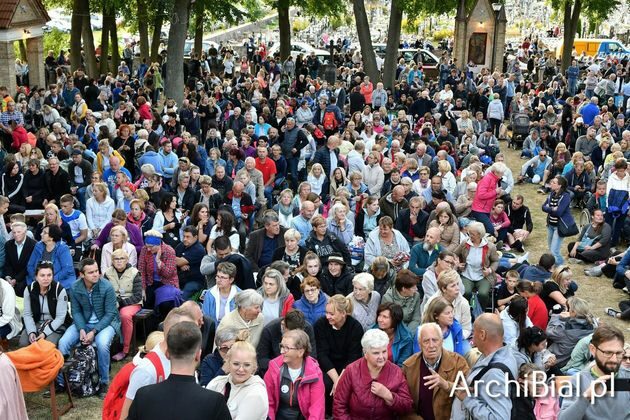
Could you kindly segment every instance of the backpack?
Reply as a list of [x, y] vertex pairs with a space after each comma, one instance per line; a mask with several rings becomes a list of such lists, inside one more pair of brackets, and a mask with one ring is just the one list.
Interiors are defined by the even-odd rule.
[[518, 419], [526, 420], [528, 417], [523, 417], [523, 413], [531, 413], [530, 418], [533, 418], [533, 407], [530, 401], [519, 393], [515, 379], [512, 374], [511, 370], [503, 363], [490, 363], [485, 367], [472, 379], [471, 384], [472, 385], [479, 380], [491, 369], [498, 369], [507, 374], [509, 380], [508, 387], [509, 395], [512, 405], [510, 419]]
[[[123, 405], [125, 401], [131, 375], [136, 366], [132, 361], [123, 366], [114, 378], [109, 388], [103, 404], [102, 417], [103, 420], [119, 420]], [[153, 351], [145, 355], [145, 359], [149, 360], [155, 368], [157, 373], [156, 384], [165, 380], [164, 369], [158, 354]]]
[[332, 111], [326, 111], [323, 118], [322, 123], [323, 126], [326, 131], [331, 131], [336, 129], [338, 125], [335, 115], [336, 114]]
[[96, 350], [91, 344], [87, 346], [81, 346], [76, 348], [71, 359], [71, 365], [68, 371], [68, 380], [70, 389], [73, 394], [79, 397], [88, 397], [96, 394], [99, 390], [100, 382], [97, 359]]

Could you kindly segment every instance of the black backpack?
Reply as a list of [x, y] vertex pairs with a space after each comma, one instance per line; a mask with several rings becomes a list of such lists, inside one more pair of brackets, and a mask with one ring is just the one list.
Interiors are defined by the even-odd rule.
[[512, 382], [514, 378], [510, 369], [504, 363], [491, 363], [483, 368], [481, 370], [472, 380], [471, 384], [473, 384], [484, 376], [490, 369], [498, 369], [507, 374], [510, 381], [508, 388], [509, 392], [509, 396], [512, 404], [510, 419], [529, 420], [535, 420], [536, 418], [533, 412], [534, 406], [534, 400], [519, 394], [516, 383]]
[[68, 380], [71, 392], [78, 397], [88, 397], [96, 394], [99, 390], [100, 384], [96, 351], [92, 345], [84, 346], [83, 345], [76, 348], [71, 359], [71, 365], [68, 370]]

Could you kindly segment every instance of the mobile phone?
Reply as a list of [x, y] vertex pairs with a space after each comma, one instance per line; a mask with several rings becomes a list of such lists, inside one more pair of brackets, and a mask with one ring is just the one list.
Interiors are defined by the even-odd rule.
[[[630, 392], [630, 378], [624, 378], [614, 377], [614, 388], [615, 392]], [[612, 389], [612, 383], [611, 379], [609, 379], [605, 382], [608, 389]]]

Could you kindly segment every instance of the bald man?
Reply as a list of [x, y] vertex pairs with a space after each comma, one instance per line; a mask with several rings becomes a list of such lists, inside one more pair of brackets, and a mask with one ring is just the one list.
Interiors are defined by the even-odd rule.
[[202, 359], [208, 354], [212, 352], [216, 327], [214, 322], [211, 317], [204, 315], [199, 304], [194, 301], [190, 300], [183, 303], [180, 308], [188, 314], [200, 328], [202, 335], [201, 349], [202, 351]]
[[379, 204], [381, 209], [381, 214], [384, 216], [390, 216], [395, 223], [399, 214], [402, 209], [407, 209], [409, 206], [408, 202], [405, 197], [405, 189], [403, 185], [398, 185], [393, 188], [391, 192], [386, 195], [379, 200]]
[[458, 399], [454, 401], [452, 414], [454, 418], [466, 417], [490, 419], [507, 419], [511, 417], [512, 401], [506, 393], [508, 379], [517, 378], [518, 366], [511, 349], [503, 343], [504, 331], [502, 321], [497, 314], [484, 313], [475, 320], [473, 331], [473, 340], [482, 355], [469, 372], [464, 383], [463, 375], [459, 375], [454, 390], [454, 394]]

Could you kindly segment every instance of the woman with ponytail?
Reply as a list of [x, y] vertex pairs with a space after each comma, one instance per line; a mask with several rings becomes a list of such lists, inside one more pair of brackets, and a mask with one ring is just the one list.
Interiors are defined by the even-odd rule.
[[517, 340], [520, 334], [525, 328], [533, 326], [533, 325], [527, 314], [528, 312], [528, 304], [525, 298], [519, 296], [512, 299], [510, 303], [505, 310], [500, 313], [500, 318], [503, 322], [504, 334], [504, 343], [509, 345], [516, 346]]
[[543, 330], [546, 330], [549, 319], [547, 307], [539, 295], [542, 291], [543, 287], [542, 283], [537, 281], [522, 280], [517, 284], [516, 289], [519, 295], [527, 299], [528, 305], [528, 316], [534, 326], [536, 326]]

